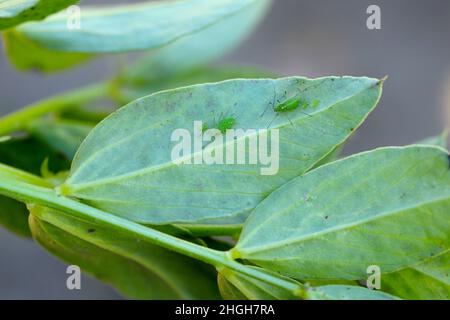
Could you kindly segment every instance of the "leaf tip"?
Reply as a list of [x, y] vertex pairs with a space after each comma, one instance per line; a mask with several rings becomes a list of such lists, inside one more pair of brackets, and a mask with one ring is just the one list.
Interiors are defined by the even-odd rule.
[[388, 81], [389, 75], [386, 75], [378, 81], [379, 86], [380, 85], [384, 84], [384, 83], [387, 79]]

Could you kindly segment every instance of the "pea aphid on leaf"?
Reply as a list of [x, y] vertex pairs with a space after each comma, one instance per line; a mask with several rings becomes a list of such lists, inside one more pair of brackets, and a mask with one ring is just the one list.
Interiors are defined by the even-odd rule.
[[236, 120], [232, 117], [226, 117], [219, 120], [217, 128], [222, 134], [226, 133], [226, 130], [231, 129], [232, 129], [236, 122]]

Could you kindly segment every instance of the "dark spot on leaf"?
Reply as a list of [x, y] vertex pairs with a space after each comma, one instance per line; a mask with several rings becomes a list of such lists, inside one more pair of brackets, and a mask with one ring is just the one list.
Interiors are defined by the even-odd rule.
[[354, 131], [354, 128], [350, 128], [350, 131]]
[[323, 218], [326, 220], [330, 217], [328, 215]]
[[447, 155], [449, 167], [450, 169], [450, 154]]
[[87, 232], [89, 233], [93, 233], [97, 230], [93, 229], [88, 229]]

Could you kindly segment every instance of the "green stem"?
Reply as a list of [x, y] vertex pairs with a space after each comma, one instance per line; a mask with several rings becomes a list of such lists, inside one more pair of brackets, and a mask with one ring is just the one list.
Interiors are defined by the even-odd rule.
[[100, 83], [51, 97], [47, 99], [28, 106], [18, 111], [9, 114], [0, 119], [0, 136], [8, 134], [14, 131], [21, 130], [26, 126], [28, 122], [48, 113], [58, 111], [66, 110], [73, 107], [102, 97], [108, 94], [109, 86], [107, 83]]
[[303, 292], [303, 289], [297, 284], [247, 266], [235, 261], [226, 253], [201, 246], [169, 235], [116, 216], [81, 203], [71, 199], [58, 195], [54, 190], [25, 183], [12, 179], [5, 175], [0, 181], [0, 194], [28, 203], [41, 205], [65, 212], [76, 218], [81, 219], [87, 222], [96, 223], [100, 222], [112, 229], [133, 234], [137, 238], [207, 263], [219, 268], [225, 267], [237, 272], [287, 290], [296, 293]]

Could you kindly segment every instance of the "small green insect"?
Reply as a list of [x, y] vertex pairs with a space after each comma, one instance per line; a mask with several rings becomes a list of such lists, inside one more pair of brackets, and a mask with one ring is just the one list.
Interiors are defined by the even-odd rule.
[[273, 108], [275, 112], [285, 112], [294, 110], [298, 108], [300, 104], [300, 99], [292, 98], [278, 105]]
[[218, 126], [217, 128], [223, 135], [226, 131], [226, 130], [230, 129], [235, 125], [236, 121], [234, 118], [230, 117], [227, 117], [222, 119], [218, 122]]
[[[271, 121], [268, 126], [269, 127], [273, 122], [278, 115], [278, 114], [296, 110], [297, 109], [298, 109], [301, 104], [301, 109], [306, 109], [308, 105], [305, 101], [302, 103], [301, 99], [295, 98], [291, 98], [287, 100], [275, 106], [274, 106], [273, 110], [278, 113]], [[304, 112], [300, 112], [306, 115], [310, 116], [312, 116], [305, 112]], [[289, 118], [288, 119], [292, 126], [293, 124]]]
[[314, 109], [320, 104], [320, 101], [316, 99], [314, 99], [311, 104], [311, 108]]

